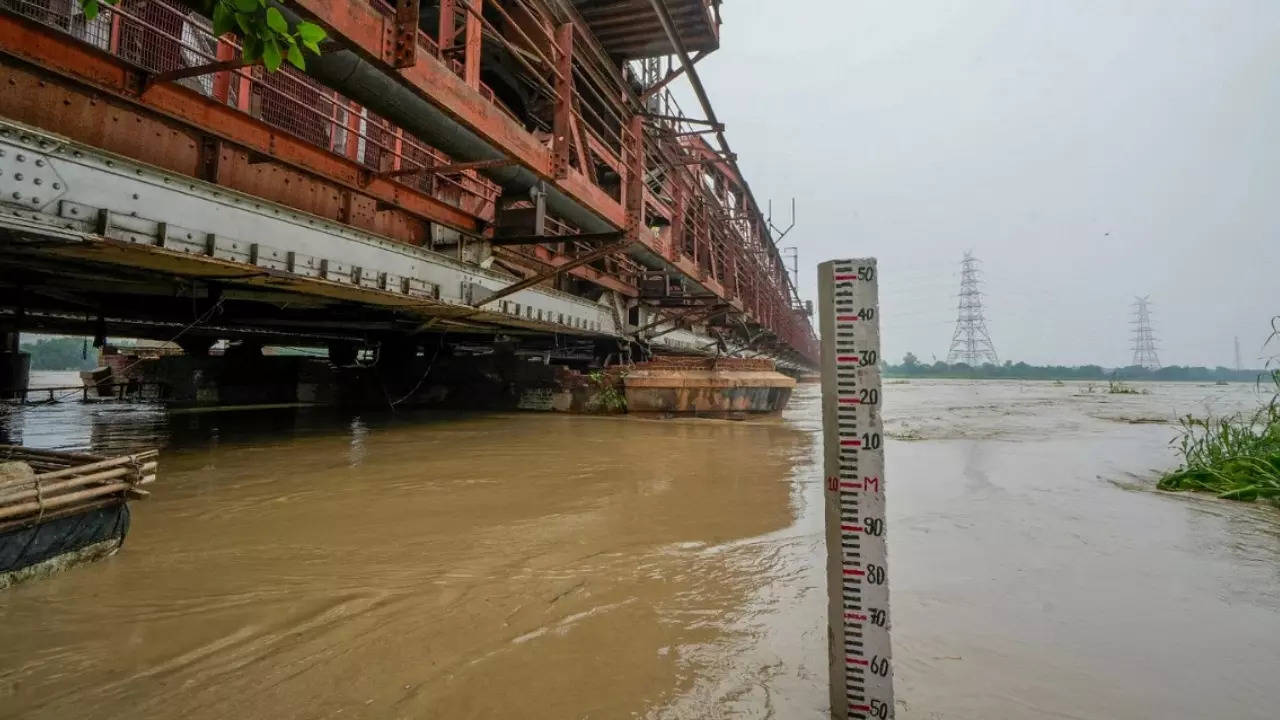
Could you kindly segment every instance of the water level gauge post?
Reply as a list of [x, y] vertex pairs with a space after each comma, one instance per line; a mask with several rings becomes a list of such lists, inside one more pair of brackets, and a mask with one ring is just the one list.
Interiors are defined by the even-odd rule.
[[829, 604], [828, 611], [831, 715], [839, 720], [887, 720], [894, 717], [886, 531], [879, 320], [877, 263], [874, 258], [829, 261], [819, 266], [824, 443], [824, 484]]

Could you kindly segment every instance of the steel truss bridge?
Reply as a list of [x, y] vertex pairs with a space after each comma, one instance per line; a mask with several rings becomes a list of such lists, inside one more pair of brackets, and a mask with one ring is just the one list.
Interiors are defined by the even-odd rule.
[[[251, 338], [285, 344], [334, 344], [437, 333], [592, 347], [598, 358], [614, 351], [766, 356], [797, 369], [817, 366], [817, 340], [770, 232], [696, 74], [696, 62], [719, 45], [719, 0], [397, 0], [293, 0], [278, 6], [290, 19], [309, 19], [327, 30], [323, 56], [309, 58], [306, 72], [244, 64], [234, 36], [213, 37], [209, 21], [181, 0], [125, 0], [87, 21], [75, 0], [0, 0], [0, 326], [169, 339]], [[701, 107], [688, 114], [673, 100], [672, 84], [688, 82]]]

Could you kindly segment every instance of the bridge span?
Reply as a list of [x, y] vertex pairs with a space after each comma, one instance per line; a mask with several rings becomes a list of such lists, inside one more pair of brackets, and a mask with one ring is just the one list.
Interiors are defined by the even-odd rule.
[[[242, 63], [235, 36], [214, 37], [209, 21], [180, 0], [125, 0], [87, 20], [74, 0], [0, 0], [0, 324], [10, 337], [31, 330], [175, 340], [197, 355], [215, 339], [328, 348], [336, 360], [380, 342], [486, 343], [557, 352], [592, 366], [661, 354], [767, 357], [798, 371], [816, 366], [816, 339], [785, 265], [697, 77], [695, 62], [719, 45], [719, 2], [705, 0], [427, 0], [386, 5], [378, 0], [293, 0], [280, 9], [326, 28], [325, 53], [301, 70]], [[686, 114], [670, 91], [674, 82], [690, 82], [701, 112]]]

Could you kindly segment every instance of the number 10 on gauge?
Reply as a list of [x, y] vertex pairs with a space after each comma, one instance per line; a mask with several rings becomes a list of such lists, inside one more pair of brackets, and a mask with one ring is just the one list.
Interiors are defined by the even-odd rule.
[[829, 650], [832, 716], [838, 718], [889, 720], [894, 715], [887, 559], [885, 539], [885, 488], [881, 407], [880, 346], [877, 267], [874, 258], [824, 262], [819, 268], [820, 314], [824, 435], [825, 505], [829, 607]]

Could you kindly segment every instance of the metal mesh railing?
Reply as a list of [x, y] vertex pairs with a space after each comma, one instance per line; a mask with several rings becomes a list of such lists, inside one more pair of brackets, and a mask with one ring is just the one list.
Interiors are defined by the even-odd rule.
[[[376, 172], [449, 164], [449, 158], [396, 126], [287, 65], [274, 73], [257, 67], [211, 72], [177, 80], [183, 86], [235, 108], [305, 141], [348, 158]], [[214, 37], [208, 20], [181, 4], [164, 0], [122, 0], [116, 7], [103, 6], [95, 20], [86, 20], [76, 0], [0, 0], [0, 6], [30, 19], [61, 30], [150, 73], [163, 73], [238, 58], [241, 50], [229, 37]], [[427, 172], [400, 176], [399, 181], [487, 220], [492, 218], [500, 188], [472, 171], [446, 176]]]

